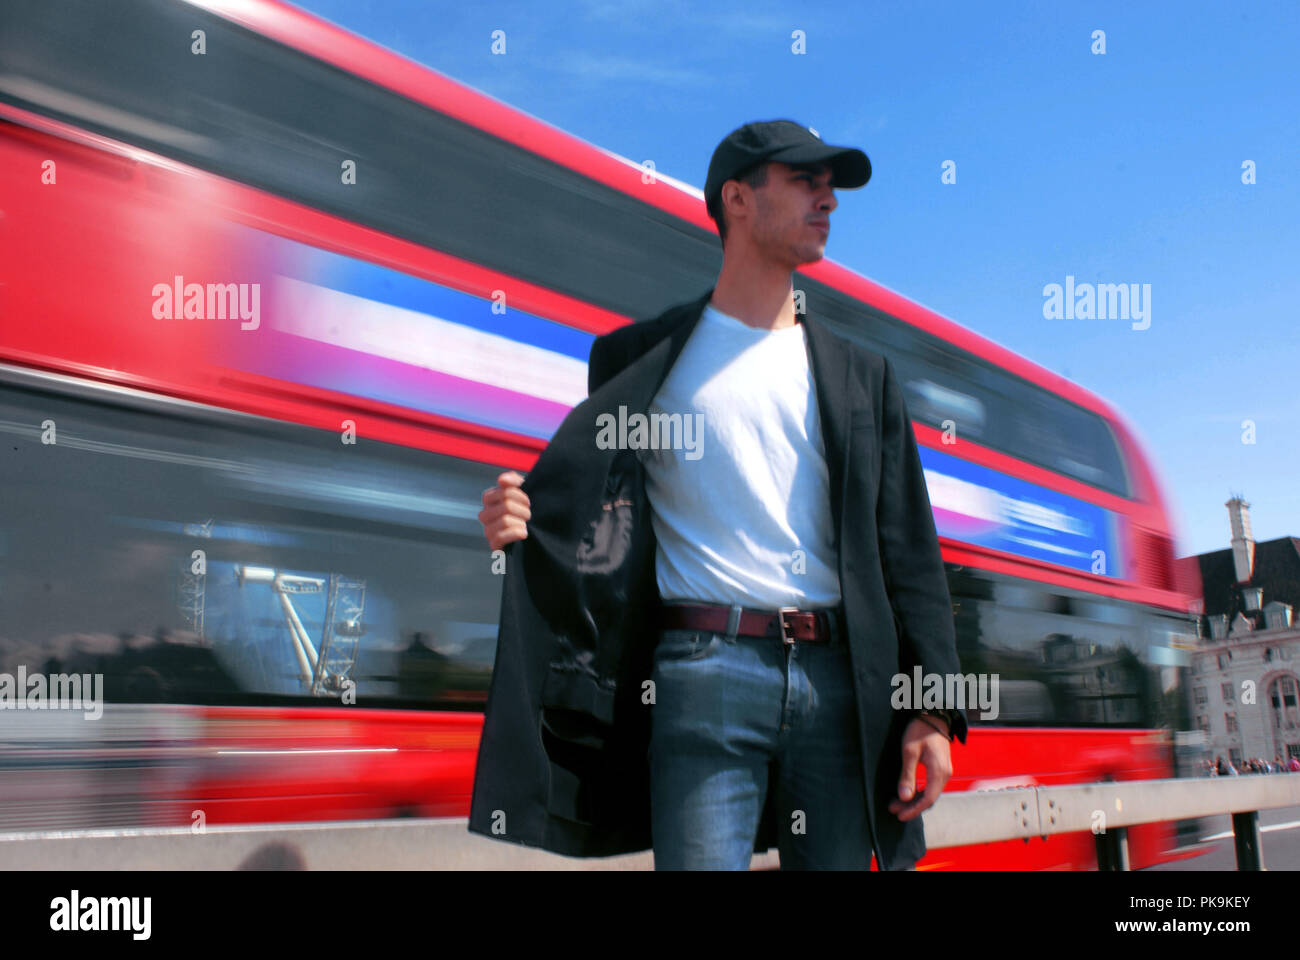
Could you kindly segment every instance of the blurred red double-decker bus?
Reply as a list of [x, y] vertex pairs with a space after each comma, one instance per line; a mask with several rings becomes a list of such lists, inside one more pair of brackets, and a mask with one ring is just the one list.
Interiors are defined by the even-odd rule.
[[[0, 735], [0, 831], [115, 825], [302, 821], [399, 816], [465, 817], [496, 640], [500, 587], [477, 520], [481, 493], [505, 467], [527, 471], [566, 412], [585, 396], [587, 357], [593, 337], [701, 294], [715, 279], [721, 252], [698, 191], [593, 146], [309, 15], [275, 1], [11, 0], [0, 8], [0, 569], [0, 672], [102, 678], [103, 716], [43, 708], [12, 712]], [[890, 358], [904, 380], [949, 575], [963, 671], [998, 678], [997, 704], [971, 705], [969, 744], [955, 746], [952, 791], [1175, 775], [1173, 735], [1189, 728], [1183, 685], [1195, 584], [1176, 581], [1170, 523], [1153, 471], [1130, 427], [1103, 400], [827, 259], [798, 273], [808, 310], [839, 332]], [[933, 851], [920, 867], [1083, 868], [1096, 864], [1091, 836]], [[1168, 825], [1130, 831], [1132, 865], [1154, 863], [1175, 845]]]

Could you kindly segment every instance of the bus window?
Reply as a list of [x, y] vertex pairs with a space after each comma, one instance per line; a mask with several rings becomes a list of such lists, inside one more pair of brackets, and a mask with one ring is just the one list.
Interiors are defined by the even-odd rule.
[[[482, 490], [496, 483], [497, 468], [371, 441], [343, 447], [335, 434], [162, 402], [144, 410], [0, 386], [0, 417], [7, 452], [0, 459], [0, 483], [7, 495], [0, 572], [7, 600], [0, 669], [38, 671], [51, 663], [70, 671], [102, 673], [108, 702], [254, 703], [277, 697], [340, 698], [350, 689], [359, 704], [482, 706], [494, 656], [500, 592], [477, 520]], [[57, 442], [43, 445], [37, 423], [55, 422]]]

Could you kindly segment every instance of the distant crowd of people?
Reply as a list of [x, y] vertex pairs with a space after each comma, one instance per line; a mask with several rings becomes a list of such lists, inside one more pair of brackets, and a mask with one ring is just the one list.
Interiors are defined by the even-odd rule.
[[1207, 760], [1200, 761], [1200, 771], [1202, 776], [1235, 776], [1243, 774], [1265, 774], [1295, 772], [1300, 772], [1300, 758], [1293, 756], [1285, 762], [1280, 755], [1275, 755], [1274, 760], [1270, 762], [1258, 757], [1245, 760], [1239, 769], [1219, 755], [1213, 761]]

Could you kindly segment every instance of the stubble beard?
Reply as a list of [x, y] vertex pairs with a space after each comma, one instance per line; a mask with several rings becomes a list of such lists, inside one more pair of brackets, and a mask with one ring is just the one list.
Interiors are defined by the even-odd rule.
[[[786, 240], [790, 232], [805, 232], [809, 226], [802, 220], [796, 223], [787, 225], [785, 229], [777, 231], [760, 228], [758, 238], [763, 249], [770, 252], [772, 259], [778, 260], [793, 270], [802, 265], [819, 261], [825, 257], [825, 240], [811, 242], [802, 239]], [[764, 212], [760, 205], [759, 211], [760, 217]]]

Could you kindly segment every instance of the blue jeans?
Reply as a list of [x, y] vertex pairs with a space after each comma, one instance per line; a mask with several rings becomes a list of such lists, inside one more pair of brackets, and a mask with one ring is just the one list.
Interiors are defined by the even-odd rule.
[[649, 751], [654, 869], [748, 870], [768, 790], [773, 789], [781, 869], [870, 869], [872, 852], [864, 789], [855, 693], [848, 647], [839, 618], [833, 617], [832, 643], [784, 645], [779, 637], [761, 638], [677, 629], [661, 630], [652, 671], [655, 692]]

